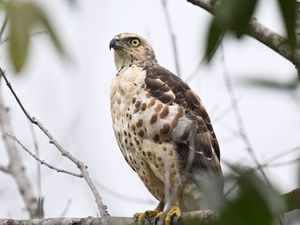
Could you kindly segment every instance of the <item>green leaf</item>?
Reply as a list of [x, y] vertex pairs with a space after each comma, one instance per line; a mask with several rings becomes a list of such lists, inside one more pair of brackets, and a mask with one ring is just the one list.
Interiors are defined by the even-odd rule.
[[230, 30], [234, 31], [238, 38], [242, 36], [247, 30], [250, 20], [253, 15], [255, 8], [257, 4], [257, 0], [220, 0], [220, 2], [216, 5], [215, 12], [217, 22], [224, 28]]
[[227, 201], [229, 202], [225, 205], [221, 211], [218, 219], [220, 224], [225, 225], [272, 225], [274, 221], [278, 218], [280, 213], [284, 209], [284, 204], [279, 194], [271, 187], [259, 178], [256, 174], [252, 172], [242, 171], [237, 171], [240, 175], [236, 178], [239, 188], [239, 190], [236, 197]]
[[296, 13], [297, 5], [296, 0], [278, 0], [278, 2], [282, 16], [284, 21], [286, 32], [287, 32], [288, 40], [289, 45], [293, 47], [293, 48], [296, 47], [296, 34], [295, 30], [296, 24]]
[[35, 4], [31, 2], [3, 2], [4, 8], [6, 12], [9, 24], [10, 32], [9, 41], [9, 51], [12, 65], [17, 72], [21, 71], [26, 63], [29, 49], [30, 45], [30, 37], [32, 32], [35, 31], [36, 27], [43, 28], [47, 31], [52, 42], [56, 49], [60, 54], [65, 56], [65, 52], [63, 47], [54, 29], [46, 15], [44, 11], [39, 7]]
[[215, 19], [213, 19], [209, 27], [209, 31], [206, 33], [208, 34], [206, 42], [205, 59], [208, 63], [209, 63], [217, 50], [223, 38], [225, 32], [217, 23]]
[[13, 65], [15, 70], [18, 72], [22, 70], [27, 59], [29, 44], [29, 35], [31, 23], [31, 15], [27, 13], [27, 12], [22, 5], [14, 4], [6, 4], [5, 7], [9, 23], [10, 29], [10, 34], [9, 39], [10, 37], [9, 48], [11, 61]]

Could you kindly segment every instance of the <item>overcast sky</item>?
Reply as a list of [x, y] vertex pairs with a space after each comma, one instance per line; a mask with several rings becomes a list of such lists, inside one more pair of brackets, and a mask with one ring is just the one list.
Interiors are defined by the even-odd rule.
[[[91, 0], [79, 1], [78, 6], [72, 9], [61, 0], [43, 1], [39, 2], [49, 14], [72, 59], [69, 63], [64, 61], [56, 54], [45, 35], [33, 36], [29, 64], [19, 76], [13, 76], [6, 52], [6, 44], [1, 46], [0, 61], [17, 92], [32, 115], [38, 117], [59, 141], [76, 156], [88, 165], [90, 174], [99, 186], [99, 190], [111, 215], [118, 216], [132, 216], [135, 212], [151, 209], [157, 204], [156, 200], [150, 195], [140, 180], [127, 164], [118, 148], [114, 138], [111, 124], [109, 100], [110, 83], [116, 73], [112, 52], [108, 49], [109, 42], [116, 34], [124, 32], [136, 33], [148, 39], [152, 45], [160, 64], [175, 73], [175, 68], [170, 36], [168, 32], [161, 2], [157, 0]], [[224, 65], [226, 66], [232, 79], [247, 134], [259, 161], [263, 162], [276, 154], [300, 145], [299, 134], [300, 129], [299, 104], [300, 91], [289, 92], [243, 85], [242, 80], [248, 78], [261, 78], [284, 83], [295, 78], [295, 71], [292, 64], [260, 43], [253, 39], [246, 37], [239, 42], [227, 37], [224, 43], [225, 63], [218, 54], [209, 66], [202, 65], [189, 83], [205, 104], [213, 123], [221, 148], [221, 157], [226, 160], [248, 166], [254, 165], [243, 143], [237, 134], [237, 128], [233, 111], [227, 109], [231, 107], [230, 100], [224, 81]], [[203, 54], [207, 27], [211, 17], [203, 10], [183, 0], [168, 0], [168, 7], [177, 40], [182, 79], [187, 79], [195, 70]], [[60, 174], [42, 167], [42, 194], [45, 199], [45, 212], [47, 217], [58, 217], [63, 211], [70, 199], [71, 203], [66, 215], [79, 217], [96, 215], [97, 209], [90, 191], [82, 179]], [[23, 203], [12, 178], [0, 172], [0, 217], [27, 218]], [[3, 88], [5, 99], [10, 108], [11, 118], [16, 135], [27, 147], [34, 150], [28, 122], [23, 115], [6, 87]], [[296, 166], [290, 166], [268, 169], [266, 173], [281, 193], [289, 191], [297, 186]], [[78, 169], [59, 154], [41, 133], [36, 129], [42, 158], [59, 167], [75, 171]], [[283, 33], [276, 6], [273, 1], [261, 1], [257, 14], [258, 20], [277, 32]], [[36, 191], [36, 161], [22, 153], [28, 174]], [[5, 149], [0, 141], [0, 163], [4, 165], [7, 161]], [[137, 198], [134, 201], [110, 192]], [[284, 159], [296, 157], [295, 153]]]

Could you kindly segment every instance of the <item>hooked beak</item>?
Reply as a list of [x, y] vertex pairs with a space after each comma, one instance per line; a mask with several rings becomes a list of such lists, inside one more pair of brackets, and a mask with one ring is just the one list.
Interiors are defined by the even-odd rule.
[[120, 44], [119, 40], [115, 38], [111, 40], [109, 46], [110, 51], [112, 49], [110, 48], [116, 49], [122, 47]]

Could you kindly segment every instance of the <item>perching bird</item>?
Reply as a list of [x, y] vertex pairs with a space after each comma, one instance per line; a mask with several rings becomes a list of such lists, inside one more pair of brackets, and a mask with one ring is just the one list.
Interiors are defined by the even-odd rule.
[[111, 41], [109, 47], [114, 49], [114, 59], [117, 70], [117, 74], [112, 83], [110, 100], [113, 129], [120, 149], [129, 165], [135, 171], [154, 197], [159, 200], [158, 206], [153, 210], [135, 214], [141, 224], [146, 215], [151, 216], [164, 217], [166, 225], [169, 225], [173, 217], [181, 218], [183, 208], [190, 210], [198, 209], [199, 189], [205, 186], [218, 186], [218, 190], [222, 189], [223, 184], [222, 173], [220, 165], [220, 153], [218, 143], [208, 115], [200, 99], [190, 87], [178, 77], [158, 64], [153, 49], [145, 39], [135, 34], [123, 33], [114, 37]]

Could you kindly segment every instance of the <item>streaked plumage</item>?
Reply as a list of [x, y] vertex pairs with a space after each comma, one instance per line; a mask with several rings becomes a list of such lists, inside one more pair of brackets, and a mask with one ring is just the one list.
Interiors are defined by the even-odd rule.
[[[117, 74], [112, 83], [111, 90], [111, 108], [113, 127], [118, 144], [126, 160], [132, 168], [139, 176], [153, 196], [159, 200], [160, 204], [156, 210], [158, 214], [168, 202], [172, 206], [166, 219], [174, 215], [181, 216], [178, 210], [185, 201], [182, 197], [184, 193], [199, 188], [200, 180], [221, 180], [222, 174], [220, 163], [220, 149], [208, 115], [200, 99], [185, 82], [158, 64], [155, 58], [154, 52], [146, 40], [135, 34], [124, 33], [116, 36], [109, 45], [115, 50], [115, 61], [117, 69]], [[171, 209], [175, 203], [174, 210]]]

